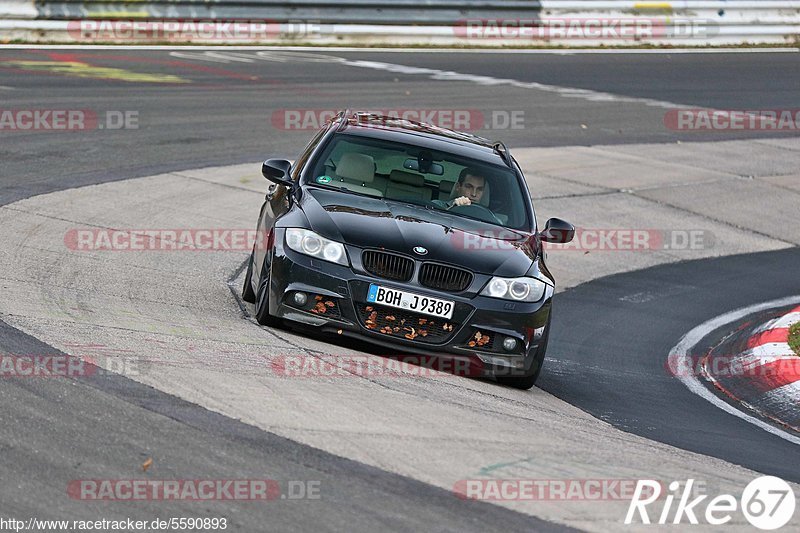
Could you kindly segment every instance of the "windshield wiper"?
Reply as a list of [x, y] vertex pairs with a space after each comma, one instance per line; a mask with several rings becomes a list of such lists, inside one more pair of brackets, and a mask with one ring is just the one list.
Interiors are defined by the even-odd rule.
[[397, 199], [393, 198], [383, 197], [382, 200], [387, 201], [420, 207], [428, 208], [427, 204], [422, 204], [408, 200], [402, 199]]
[[383, 197], [361, 192], [345, 187], [326, 184], [325, 185], [313, 183], [315, 184], [308, 184], [322, 189], [333, 190], [343, 192], [351, 193], [357, 195], [375, 199], [383, 199]]

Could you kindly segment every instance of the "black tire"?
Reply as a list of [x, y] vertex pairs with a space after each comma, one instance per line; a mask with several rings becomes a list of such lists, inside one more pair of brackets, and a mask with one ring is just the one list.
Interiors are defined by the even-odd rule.
[[262, 266], [255, 302], [255, 318], [259, 324], [270, 327], [279, 327], [282, 321], [273, 316], [269, 312], [269, 271], [266, 267], [266, 260]]
[[252, 252], [248, 261], [248, 266], [246, 274], [242, 291], [242, 298], [244, 301], [252, 304], [256, 303], [256, 295], [252, 288], [252, 276], [253, 262], [254, 258]]
[[550, 327], [550, 320], [548, 316], [548, 321], [545, 336], [537, 349], [534, 361], [532, 367], [536, 369], [531, 374], [517, 377], [505, 376], [498, 376], [496, 379], [499, 384], [522, 390], [528, 390], [534, 386], [541, 372], [544, 362], [545, 355], [549, 338]]

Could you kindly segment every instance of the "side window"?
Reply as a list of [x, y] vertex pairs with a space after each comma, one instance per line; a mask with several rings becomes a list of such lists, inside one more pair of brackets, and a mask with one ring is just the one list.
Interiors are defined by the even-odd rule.
[[292, 179], [296, 181], [298, 180], [302, 169], [328, 129], [327, 125], [317, 132], [295, 161], [292, 168]]

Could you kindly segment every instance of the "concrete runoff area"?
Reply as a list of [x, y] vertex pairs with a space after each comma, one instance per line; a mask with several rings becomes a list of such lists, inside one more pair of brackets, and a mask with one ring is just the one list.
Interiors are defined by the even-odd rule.
[[[137, 362], [128, 377], [253, 426], [338, 455], [450, 490], [462, 479], [702, 479], [718, 493], [737, 493], [759, 474], [721, 460], [681, 450], [621, 431], [540, 390], [516, 391], [489, 382], [448, 376], [283, 378], [272, 370], [272, 363], [284, 356], [366, 355], [344, 347], [282, 330], [263, 329], [241, 310], [231, 290], [241, 288], [241, 267], [249, 252], [77, 251], [65, 247], [65, 234], [76, 228], [152, 229], [157, 228], [253, 228], [267, 185], [257, 163], [184, 171], [51, 193], [0, 207], [0, 267], [5, 298], [0, 301], [0, 319], [68, 354], [123, 353]], [[800, 139], [706, 143], [517, 149], [513, 151], [528, 176], [540, 224], [555, 215], [588, 230], [634, 229], [668, 232], [698, 230], [714, 237], [695, 247], [628, 250], [600, 249], [549, 250], [547, 258], [561, 290], [606, 275], [669, 262], [780, 249], [797, 245], [800, 238], [791, 224], [777, 225], [772, 218], [798, 202], [791, 175], [800, 165]], [[607, 531], [621, 526], [629, 501], [554, 501], [497, 501], [514, 510], [589, 531]], [[751, 154], [773, 149], [766, 175], [759, 175]], [[745, 529], [744, 517], [734, 513], [734, 526]], [[595, 170], [609, 178], [598, 181]]]

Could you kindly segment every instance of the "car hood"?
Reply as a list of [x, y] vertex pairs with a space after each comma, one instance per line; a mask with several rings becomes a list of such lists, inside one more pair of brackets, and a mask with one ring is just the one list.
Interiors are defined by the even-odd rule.
[[[313, 230], [323, 236], [355, 247], [383, 249], [430, 261], [438, 261], [458, 265], [476, 272], [510, 277], [524, 275], [530, 268], [537, 252], [535, 241], [529, 234], [415, 205], [317, 188], [308, 188], [302, 197], [301, 206]], [[423, 256], [414, 252], [414, 247], [423, 247], [428, 251]]]

